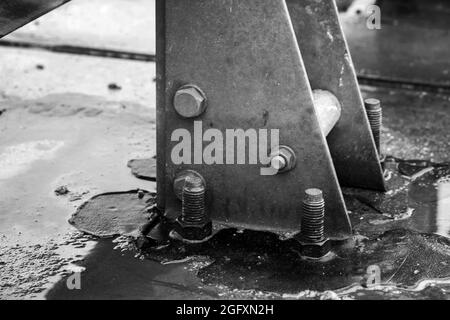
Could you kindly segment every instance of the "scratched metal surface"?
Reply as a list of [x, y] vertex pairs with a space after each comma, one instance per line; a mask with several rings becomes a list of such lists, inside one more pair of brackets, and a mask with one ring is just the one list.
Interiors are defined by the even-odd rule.
[[70, 0], [2, 0], [0, 3], [0, 38], [33, 20], [69, 1]]

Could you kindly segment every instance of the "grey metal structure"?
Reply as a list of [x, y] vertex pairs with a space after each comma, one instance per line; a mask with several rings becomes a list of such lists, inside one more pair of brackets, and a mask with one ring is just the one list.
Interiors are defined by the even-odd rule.
[[[323, 190], [326, 206], [325, 227], [327, 236], [339, 239], [348, 237], [352, 231], [338, 180], [344, 185], [384, 190], [384, 182], [381, 167], [359, 90], [352, 62], [339, 24], [336, 5], [332, 1], [286, 0], [239, 0], [230, 2], [226, 0], [157, 0], [157, 65], [158, 81], [157, 97], [158, 193], [158, 204], [168, 216], [177, 216], [181, 211], [181, 203], [173, 190], [173, 183], [179, 172], [187, 169], [197, 171], [206, 181], [206, 207], [213, 219], [228, 225], [275, 231], [299, 231], [302, 212], [301, 204], [304, 190], [315, 187]], [[193, 134], [195, 121], [201, 121], [205, 129], [214, 128], [223, 132], [228, 129], [280, 129], [280, 143], [294, 150], [297, 160], [296, 167], [286, 173], [272, 176], [261, 176], [259, 165], [206, 165], [201, 163], [176, 165], [171, 161], [171, 151], [175, 144], [170, 138], [173, 131], [184, 127]], [[311, 89], [328, 89], [339, 98], [343, 106], [343, 115], [327, 142], [319, 127], [314, 108]], [[206, 111], [193, 118], [180, 116], [174, 105], [174, 97], [188, 85], [194, 85], [204, 92], [208, 105]]]
[[288, 8], [304, 62], [309, 81], [312, 89], [325, 89], [335, 94], [342, 106], [343, 113], [337, 125], [327, 138], [336, 171], [341, 185], [378, 190], [385, 190], [384, 181], [377, 155], [375, 144], [371, 143], [372, 137], [369, 127], [351, 56], [338, 17], [338, 13], [334, 1], [296, 0], [286, 0]]
[[[347, 238], [352, 232], [340, 185], [384, 190], [384, 182], [378, 155], [364, 108], [350, 55], [339, 22], [335, 1], [292, 0], [157, 0], [157, 102], [158, 206], [169, 217], [179, 217], [182, 211], [181, 195], [173, 188], [180, 190], [180, 173], [192, 170], [203, 179], [205, 192], [201, 207], [212, 219], [229, 225], [273, 231], [299, 231], [302, 219], [302, 203], [305, 189], [316, 188], [322, 190], [325, 203], [325, 232], [328, 237], [339, 239]], [[201, 129], [213, 128], [221, 132], [231, 129], [280, 130], [281, 153], [275, 156], [272, 165], [283, 169], [276, 175], [261, 175], [261, 164], [205, 164], [201, 162], [176, 164], [171, 160], [171, 151], [175, 144], [171, 134], [178, 129], [186, 129], [193, 135], [196, 122], [201, 124]], [[68, 1], [64, 0], [3, 0], [0, 4], [0, 37]], [[335, 95], [342, 106], [342, 116], [327, 140], [318, 125], [312, 93], [313, 89], [327, 90]]]

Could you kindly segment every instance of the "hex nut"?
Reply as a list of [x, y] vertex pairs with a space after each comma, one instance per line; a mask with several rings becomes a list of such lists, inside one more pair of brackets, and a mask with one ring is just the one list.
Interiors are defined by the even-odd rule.
[[324, 241], [316, 243], [303, 242], [302, 240], [298, 239], [297, 240], [299, 247], [301, 256], [310, 258], [314, 258], [316, 259], [321, 258], [328, 254], [331, 250], [331, 242], [329, 239], [325, 239]]
[[[287, 146], [279, 146], [277, 151], [272, 152], [271, 157], [271, 167], [272, 165], [272, 160], [277, 157], [281, 157], [283, 158], [285, 163], [284, 167], [280, 170], [279, 169], [278, 173], [282, 173], [287, 172], [295, 168], [296, 164], [296, 157], [295, 153], [292, 148], [291, 148]], [[277, 168], [273, 168], [273, 169], [278, 170]]]
[[205, 239], [212, 235], [212, 222], [210, 221], [206, 223], [202, 226], [194, 226], [187, 224], [183, 223], [179, 217], [176, 221], [174, 231], [178, 233], [183, 239], [187, 240], [196, 241], [200, 241]]
[[207, 102], [206, 96], [201, 89], [194, 85], [185, 85], [178, 89], [174, 97], [173, 104], [176, 111], [179, 115], [185, 118], [194, 118], [199, 116], [206, 110]]

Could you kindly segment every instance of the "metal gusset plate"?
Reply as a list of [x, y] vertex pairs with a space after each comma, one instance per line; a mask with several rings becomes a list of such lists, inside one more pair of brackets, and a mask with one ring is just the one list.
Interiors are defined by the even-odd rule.
[[0, 38], [35, 19], [69, 1], [71, 0], [0, 0]]
[[342, 114], [340, 120], [328, 137], [328, 143], [338, 177], [341, 185], [379, 190], [385, 190], [384, 180], [377, 152], [364, 107], [351, 57], [339, 22], [337, 9], [334, 1], [298, 0], [286, 0], [312, 89], [323, 89], [332, 92], [339, 100], [342, 106]]
[[[258, 229], [281, 231], [300, 230], [302, 200], [305, 189], [315, 187], [323, 190], [326, 202], [326, 234], [334, 238], [347, 238], [351, 233], [351, 227], [326, 141], [321, 131], [315, 114], [311, 91], [287, 8], [284, 0], [158, 0], [158, 50], [158, 122], [158, 199], [160, 207], [165, 207], [166, 215], [178, 215], [181, 210], [181, 203], [173, 191], [173, 181], [178, 172], [184, 169], [191, 169], [200, 173], [206, 180], [207, 192], [207, 208], [213, 219], [233, 225]], [[202, 121], [203, 130], [213, 128], [223, 132], [227, 129], [280, 129], [280, 144], [291, 147], [297, 155], [297, 165], [292, 171], [274, 176], [261, 176], [261, 165], [239, 164], [219, 165], [191, 164], [175, 165], [171, 158], [171, 150], [178, 142], [171, 142], [171, 135], [176, 129], [185, 128], [194, 136], [194, 121]], [[203, 90], [208, 99], [208, 107], [205, 113], [194, 119], [185, 119], [176, 113], [172, 103], [176, 90], [187, 84], [194, 84]]]

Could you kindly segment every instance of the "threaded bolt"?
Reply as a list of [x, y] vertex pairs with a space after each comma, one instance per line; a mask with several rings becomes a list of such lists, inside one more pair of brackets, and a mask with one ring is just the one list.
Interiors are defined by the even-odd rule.
[[209, 220], [206, 214], [205, 207], [205, 186], [202, 179], [198, 177], [194, 176], [188, 176], [185, 181], [182, 194], [182, 210], [181, 221], [185, 224], [191, 226], [201, 226], [208, 222]]
[[365, 100], [365, 107], [375, 142], [378, 153], [381, 154], [381, 137], [382, 115], [382, 109], [380, 100], [371, 98]]
[[301, 237], [305, 242], [312, 243], [319, 243], [325, 240], [324, 226], [325, 212], [325, 203], [322, 191], [319, 189], [309, 189], [305, 191], [305, 197], [303, 201], [303, 207], [302, 205], [303, 212], [301, 228]]

